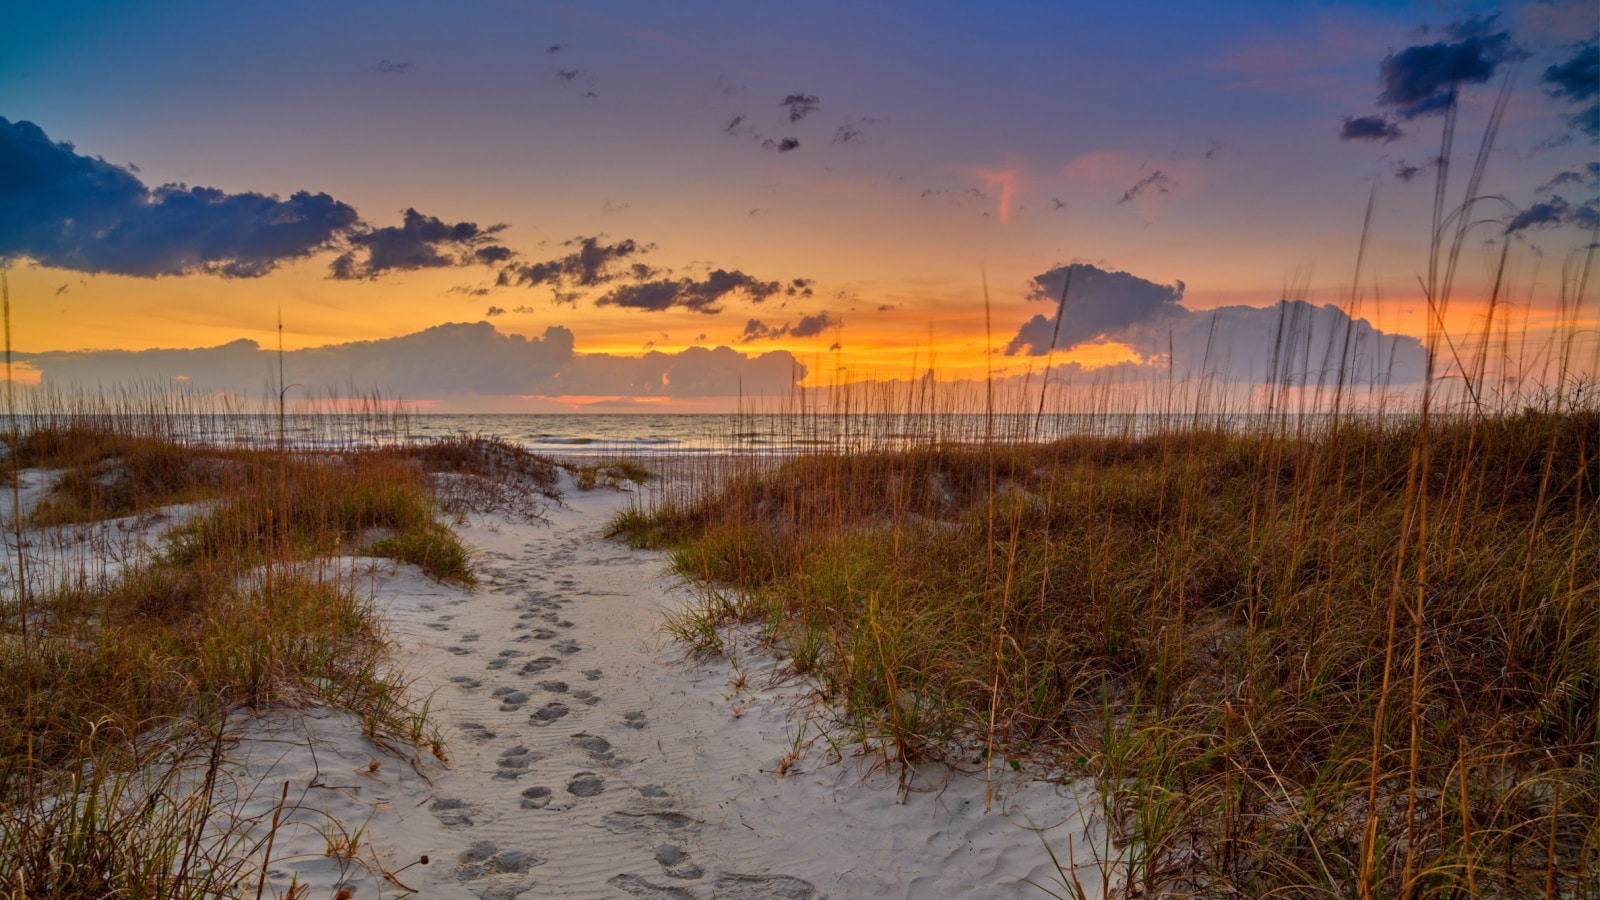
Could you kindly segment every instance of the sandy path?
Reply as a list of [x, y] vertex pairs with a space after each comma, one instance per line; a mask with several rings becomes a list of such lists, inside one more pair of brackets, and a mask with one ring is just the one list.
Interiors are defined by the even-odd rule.
[[[372, 577], [400, 648], [400, 664], [417, 679], [448, 742], [448, 767], [429, 759], [415, 768], [362, 738], [348, 716], [280, 717], [243, 728], [235, 776], [258, 835], [286, 781], [292, 797], [275, 845], [272, 885], [281, 892], [297, 877], [318, 898], [347, 885], [357, 897], [398, 896], [401, 884], [426, 897], [802, 898], [1047, 896], [1023, 880], [1061, 888], [1036, 826], [1065, 862], [1069, 841], [1080, 862], [1090, 839], [1104, 840], [1083, 805], [1088, 790], [998, 773], [996, 802], [986, 813], [984, 781], [931, 767], [902, 798], [896, 777], [847, 747], [840, 762], [807, 719], [802, 684], [772, 682], [781, 665], [753, 647], [713, 663], [688, 663], [659, 632], [662, 609], [687, 598], [655, 554], [635, 552], [598, 535], [623, 498], [601, 491], [568, 493], [571, 508], [552, 510], [548, 526], [473, 520], [463, 534], [479, 550], [482, 587], [470, 593], [431, 583], [408, 569]], [[360, 827], [354, 853], [336, 843]], [[802, 749], [780, 777], [781, 762]]]

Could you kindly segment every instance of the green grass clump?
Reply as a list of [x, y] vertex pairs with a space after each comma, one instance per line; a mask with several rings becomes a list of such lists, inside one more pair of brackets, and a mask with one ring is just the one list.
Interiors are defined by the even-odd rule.
[[629, 460], [617, 460], [613, 461], [579, 464], [574, 469], [576, 486], [581, 490], [587, 491], [602, 487], [617, 489], [627, 489], [631, 486], [643, 485], [648, 482], [652, 474], [648, 468], [637, 462]]
[[1320, 885], [1337, 893], [1369, 881], [1385, 893], [1543, 890], [1547, 878], [1580, 892], [1596, 886], [1600, 825], [1600, 516], [1600, 414], [1591, 403], [1574, 409], [1425, 419], [1336, 417], [1314, 428], [1234, 432], [1194, 427], [1148, 435], [801, 457], [723, 482], [703, 496], [625, 512], [612, 529], [638, 544], [669, 548], [675, 568], [720, 596], [675, 628], [707, 647], [707, 623], [759, 616], [779, 644], [796, 648], [866, 735], [908, 757], [982, 743], [989, 751], [1054, 757], [1100, 777], [1122, 849], [1130, 886], [1153, 894], [1205, 884], [1258, 895]]

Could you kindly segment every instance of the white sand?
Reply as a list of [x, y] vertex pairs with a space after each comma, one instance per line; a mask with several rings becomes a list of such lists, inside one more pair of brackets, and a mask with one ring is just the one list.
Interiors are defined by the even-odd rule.
[[[1089, 787], [1033, 780], [996, 764], [994, 804], [985, 811], [985, 781], [933, 766], [919, 773], [903, 799], [897, 774], [857, 747], [842, 747], [843, 761], [816, 734], [824, 711], [808, 706], [803, 683], [770, 684], [782, 665], [752, 645], [734, 649], [736, 659], [694, 664], [659, 632], [662, 611], [689, 598], [658, 556], [601, 539], [599, 530], [624, 499], [610, 491], [570, 491], [571, 508], [552, 510], [548, 526], [473, 520], [463, 534], [478, 550], [482, 587], [470, 593], [430, 582], [411, 567], [376, 562], [372, 582], [397, 640], [398, 663], [431, 699], [430, 715], [447, 737], [449, 763], [383, 748], [366, 739], [351, 716], [323, 711], [279, 712], [237, 724], [227, 787], [249, 798], [237, 808], [257, 857], [286, 782], [289, 795], [272, 848], [267, 895], [285, 897], [292, 882], [310, 886], [309, 898], [332, 897], [342, 885], [359, 897], [510, 897], [789, 898], [1048, 896], [1026, 880], [1065, 893], [1043, 840], [1066, 862], [1069, 849], [1081, 863], [1105, 842]], [[1091, 896], [1100, 893], [1099, 869], [1078, 873]]]

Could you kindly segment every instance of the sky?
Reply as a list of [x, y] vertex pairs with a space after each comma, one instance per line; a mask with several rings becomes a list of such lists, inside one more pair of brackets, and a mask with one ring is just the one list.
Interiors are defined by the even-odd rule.
[[[380, 390], [443, 411], [715, 410], [748, 397], [867, 380], [1033, 378], [1048, 365], [1079, 378], [1136, 379], [1207, 370], [1241, 383], [1265, 378], [1286, 309], [1311, 334], [1361, 333], [1359, 380], [1420, 380], [1427, 346], [1470, 344], [1492, 301], [1521, 367], [1562, 336], [1578, 339], [1577, 366], [1592, 369], [1600, 278], [1579, 281], [1600, 221], [1600, 81], [1593, 2], [1079, 2], [555, 3], [526, 0], [228, 3], [68, 1], [0, 7], [0, 253], [8, 278], [20, 384], [105, 384], [134, 378], [259, 394], [274, 370], [280, 341], [292, 382]], [[1462, 249], [1448, 279], [1428, 262], [1435, 210], [1455, 211], [1470, 193], [1479, 198], [1443, 232]], [[1469, 177], [1489, 132], [1481, 181]]]

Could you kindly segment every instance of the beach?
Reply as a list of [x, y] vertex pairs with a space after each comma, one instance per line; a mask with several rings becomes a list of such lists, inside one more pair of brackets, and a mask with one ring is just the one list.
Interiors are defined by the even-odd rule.
[[[1039, 780], [995, 760], [990, 803], [982, 765], [922, 765], [905, 775], [867, 747], [829, 744], [830, 712], [779, 658], [735, 634], [727, 657], [696, 662], [660, 632], [662, 613], [689, 596], [689, 589], [666, 572], [662, 556], [605, 540], [600, 530], [629, 495], [611, 490], [580, 491], [567, 484], [566, 505], [548, 510], [549, 524], [472, 516], [457, 528], [476, 553], [480, 587], [469, 591], [433, 582], [411, 566], [361, 557], [342, 561], [366, 576], [395, 642], [394, 655], [444, 737], [444, 760], [415, 747], [368, 739], [352, 715], [322, 708], [237, 711], [229, 719], [228, 784], [242, 832], [257, 846], [279, 813], [267, 869], [266, 896], [441, 897], [1045, 897], [1034, 884], [1063, 889], [1045, 842], [1062, 860], [1085, 862], [1105, 838], [1087, 787], [1070, 779]], [[1078, 877], [1097, 894], [1099, 870], [1084, 869]]]

